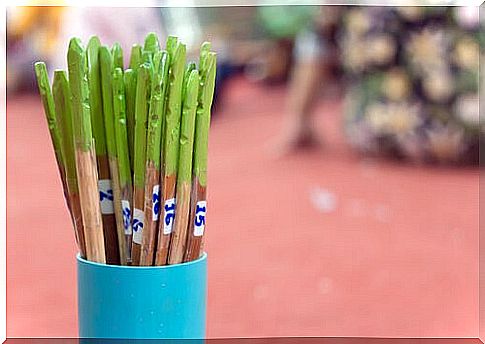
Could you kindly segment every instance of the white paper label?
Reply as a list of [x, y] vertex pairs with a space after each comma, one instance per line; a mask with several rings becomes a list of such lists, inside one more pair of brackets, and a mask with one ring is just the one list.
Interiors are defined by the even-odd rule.
[[98, 187], [99, 191], [100, 203], [101, 213], [104, 214], [113, 214], [114, 212], [113, 201], [113, 191], [111, 185], [111, 180], [109, 179], [101, 179], [103, 180], [98, 180]]
[[142, 244], [142, 236], [144, 224], [144, 211], [135, 208], [133, 212], [133, 222], [132, 226], [133, 230], [133, 242], [137, 244]]
[[131, 214], [131, 209], [130, 204], [128, 200], [122, 200], [121, 203], [122, 206], [123, 222], [124, 227], [125, 235], [131, 235], [132, 233]]
[[205, 201], [198, 201], [196, 205], [194, 221], [194, 236], [198, 237], [203, 235], [204, 233], [206, 217], [207, 202]]
[[164, 228], [163, 232], [165, 235], [170, 234], [171, 234], [175, 217], [176, 200], [175, 198], [171, 198], [166, 200], [164, 206]]
[[153, 188], [152, 197], [152, 221], [158, 221], [160, 212], [160, 195], [159, 191], [160, 187], [159, 185], [155, 185]]

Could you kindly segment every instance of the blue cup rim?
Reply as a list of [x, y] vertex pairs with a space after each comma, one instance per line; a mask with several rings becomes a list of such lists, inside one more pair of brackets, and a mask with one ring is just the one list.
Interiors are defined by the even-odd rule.
[[112, 265], [100, 263], [89, 261], [81, 257], [79, 253], [76, 256], [77, 261], [82, 264], [88, 265], [99, 268], [117, 269], [136, 270], [138, 271], [143, 270], [150, 270], [171, 269], [183, 267], [192, 265], [197, 264], [207, 259], [207, 254], [205, 251], [202, 256], [196, 260], [188, 262], [170, 265], [154, 266], [136, 266], [116, 265]]

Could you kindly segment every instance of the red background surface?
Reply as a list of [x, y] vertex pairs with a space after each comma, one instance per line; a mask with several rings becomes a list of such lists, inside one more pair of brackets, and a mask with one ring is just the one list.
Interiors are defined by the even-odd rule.
[[[260, 88], [238, 80], [231, 84], [221, 112], [214, 116], [210, 139], [209, 208], [206, 246], [209, 253], [208, 335], [212, 337], [241, 336], [477, 336], [478, 325], [478, 168], [421, 167], [360, 157], [349, 151], [342, 136], [340, 119], [341, 103], [326, 100], [319, 104], [316, 125], [325, 136], [325, 146], [323, 150], [302, 151], [283, 159], [273, 159], [266, 153], [265, 144], [278, 133], [284, 108], [285, 90]], [[7, 336], [77, 336], [74, 238], [61, 190], [47, 128], [39, 99], [33, 96], [8, 98], [7, 111], [7, 295]], [[326, 212], [319, 211], [310, 197], [315, 190], [323, 190], [334, 197], [334, 206]]]

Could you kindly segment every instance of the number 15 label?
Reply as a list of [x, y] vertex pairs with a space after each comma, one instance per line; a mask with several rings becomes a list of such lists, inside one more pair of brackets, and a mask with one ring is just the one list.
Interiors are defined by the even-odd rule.
[[204, 234], [206, 215], [207, 202], [205, 201], [198, 201], [196, 205], [194, 221], [194, 236], [200, 237]]

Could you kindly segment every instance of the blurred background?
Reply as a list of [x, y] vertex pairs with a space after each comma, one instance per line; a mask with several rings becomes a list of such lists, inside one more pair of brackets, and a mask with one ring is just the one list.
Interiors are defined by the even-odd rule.
[[270, 6], [202, 8], [12, 7], [7, 10], [7, 282], [8, 336], [76, 336], [75, 246], [68, 213], [64, 205], [51, 144], [34, 77], [33, 61], [45, 60], [51, 74], [57, 68], [66, 68], [67, 39], [76, 35], [84, 40], [96, 33], [104, 44], [122, 43], [127, 63], [130, 44], [142, 41], [147, 32], [156, 31], [163, 42], [168, 34], [178, 35], [188, 46], [189, 54], [194, 60], [201, 42], [209, 39], [218, 55], [217, 82], [209, 151], [209, 214], [206, 245], [210, 256], [208, 327], [209, 337], [300, 336], [476, 336], [478, 325], [478, 181], [479, 139], [484, 133], [479, 121], [479, 58], [485, 40], [477, 7]]

